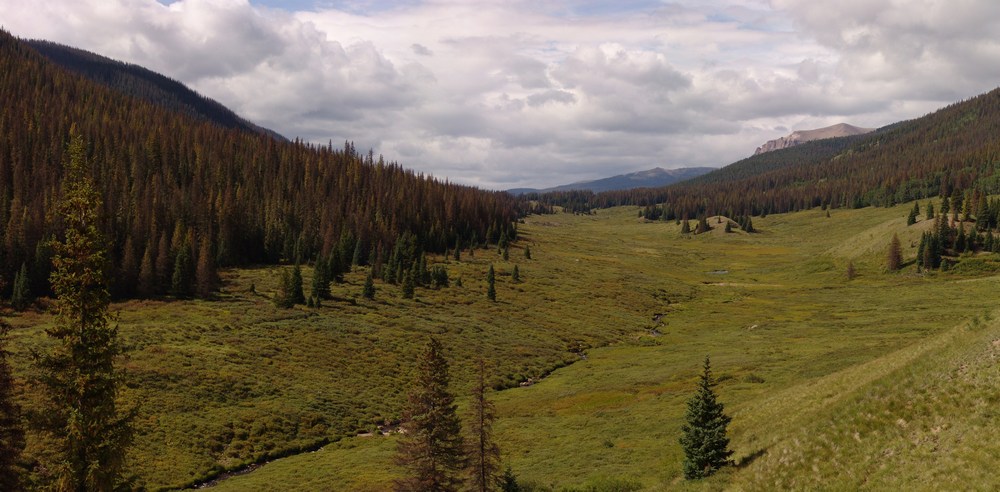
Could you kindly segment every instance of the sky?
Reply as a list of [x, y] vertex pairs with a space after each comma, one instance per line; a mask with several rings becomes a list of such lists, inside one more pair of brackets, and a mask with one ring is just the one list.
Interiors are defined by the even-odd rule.
[[841, 123], [874, 128], [923, 114], [998, 87], [1000, 80], [1000, 2], [993, 0], [509, 0], [505, 1], [417, 0], [390, 1], [368, 0], [0, 0], [0, 26], [17, 36], [59, 42], [146, 67], [176, 79], [256, 123], [290, 137], [318, 143], [350, 141], [407, 167], [442, 179], [488, 188], [545, 187], [659, 167], [722, 166], [752, 154], [756, 146], [790, 132]]

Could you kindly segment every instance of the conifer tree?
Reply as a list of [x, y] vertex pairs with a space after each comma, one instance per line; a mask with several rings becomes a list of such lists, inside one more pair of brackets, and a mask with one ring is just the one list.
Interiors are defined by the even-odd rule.
[[929, 201], [926, 207], [927, 213], [926, 211], [926, 216], [927, 220], [934, 219], [935, 215], [933, 203]]
[[718, 402], [713, 387], [715, 383], [711, 376], [710, 361], [707, 355], [704, 362], [704, 369], [700, 379], [697, 392], [687, 403], [686, 423], [682, 425], [682, 435], [680, 442], [684, 449], [685, 457], [683, 468], [685, 479], [695, 479], [707, 477], [723, 466], [729, 465], [732, 451], [728, 450], [729, 440], [727, 436], [727, 427], [732, 419], [724, 413], [724, 405]]
[[281, 273], [281, 277], [278, 290], [274, 296], [273, 301], [276, 307], [288, 309], [293, 307], [296, 303], [293, 298], [294, 285], [293, 284], [292, 273], [287, 269], [282, 269]]
[[57, 460], [50, 467], [56, 478], [55, 488], [62, 490], [110, 491], [127, 486], [123, 477], [126, 450], [132, 439], [131, 422], [135, 412], [119, 413], [116, 398], [123, 374], [116, 366], [116, 359], [122, 352], [116, 327], [110, 326], [108, 282], [106, 276], [108, 266], [106, 240], [98, 228], [101, 198], [86, 170], [84, 142], [80, 136], [74, 135], [69, 146], [70, 159], [63, 182], [63, 195], [58, 207], [65, 229], [63, 242], [54, 244], [52, 285], [57, 297], [56, 325], [46, 332], [56, 340], [56, 346], [37, 360], [48, 401], [41, 424], [53, 437]]
[[328, 261], [321, 257], [316, 260], [313, 273], [311, 289], [311, 294], [316, 297], [326, 299], [331, 298], [330, 285], [331, 280]]
[[724, 232], [727, 233], [731, 233], [732, 231], [732, 227], [731, 222], [729, 222], [727, 221], [725, 225]]
[[533, 259], [531, 257], [531, 251], [530, 246], [526, 246], [525, 249], [525, 259], [529, 260]]
[[146, 246], [140, 266], [138, 282], [138, 293], [140, 297], [147, 298], [155, 295], [156, 291], [155, 256], [150, 246], [151, 244], [156, 245], [151, 243]]
[[10, 326], [4, 321], [0, 319], [0, 490], [11, 491], [22, 490], [21, 470], [18, 463], [22, 451], [25, 445], [24, 431], [21, 421], [21, 410], [15, 399], [15, 391], [13, 377], [9, 361], [9, 353], [6, 349]]
[[370, 300], [374, 299], [375, 295], [375, 288], [373, 280], [373, 276], [370, 271], [366, 278], [363, 289], [363, 297]]
[[689, 234], [691, 231], [689, 223], [687, 219], [686, 218], [682, 220], [682, 224], [681, 233], [684, 234]]
[[402, 284], [402, 297], [405, 299], [413, 299], [415, 294], [415, 282], [416, 284], [414, 269], [410, 269], [406, 271]]
[[305, 304], [305, 299], [302, 274], [300, 265], [296, 263], [293, 268], [291, 274], [288, 294], [289, 296], [289, 301], [293, 304]]
[[486, 368], [485, 362], [481, 357], [478, 362], [478, 372], [476, 382], [473, 390], [471, 403], [469, 452], [470, 470], [470, 485], [472, 490], [483, 492], [496, 490], [501, 483], [502, 478], [500, 468], [500, 450], [493, 436], [493, 424], [496, 418], [495, 405], [486, 397], [488, 389], [485, 376]]
[[175, 258], [171, 284], [171, 294], [177, 297], [182, 298], [190, 296], [192, 283], [191, 272], [191, 262], [190, 246], [185, 243], [179, 248]]
[[520, 281], [520, 275], [518, 265], [514, 265], [511, 277], [512, 281], [516, 283]]
[[900, 269], [902, 264], [902, 254], [901, 245], [897, 235], [894, 234], [889, 246], [887, 254], [887, 266], [890, 271], [895, 271]]
[[496, 300], [495, 277], [495, 273], [494, 268], [491, 263], [487, 275], [487, 280], [488, 286], [487, 295], [488, 299], [495, 302]]
[[698, 218], [696, 227], [695, 234], [700, 234], [710, 231], [710, 226], [708, 225], [706, 217], [704, 215], [700, 215]]
[[217, 281], [217, 274], [212, 250], [211, 241], [207, 235], [202, 238], [199, 250], [197, 265], [195, 272], [195, 281], [197, 294], [201, 297], [205, 298], [210, 296], [216, 287]]
[[450, 379], [447, 362], [442, 352], [441, 343], [432, 338], [417, 364], [415, 381], [409, 394], [403, 416], [403, 433], [398, 443], [395, 463], [407, 469], [406, 476], [395, 483], [396, 490], [403, 492], [458, 491], [462, 485], [461, 475], [465, 468], [464, 444], [461, 434], [461, 426], [453, 396], [448, 387]]
[[19, 311], [25, 309], [31, 302], [31, 294], [29, 286], [29, 278], [26, 263], [22, 263], [21, 268], [15, 276], [11, 299], [11, 304], [14, 309]]

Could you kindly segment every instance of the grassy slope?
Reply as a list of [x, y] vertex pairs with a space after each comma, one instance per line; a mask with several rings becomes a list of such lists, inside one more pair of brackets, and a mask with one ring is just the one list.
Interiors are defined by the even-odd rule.
[[[603, 210], [598, 216], [531, 217], [526, 228], [543, 258], [533, 269], [555, 271], [568, 287], [595, 277], [615, 277], [628, 284], [610, 314], [632, 313], [631, 319], [601, 321], [626, 333], [619, 345], [588, 351], [588, 359], [556, 372], [537, 385], [496, 394], [499, 438], [506, 457], [523, 480], [554, 487], [578, 486], [606, 477], [628, 477], [648, 488], [853, 488], [861, 486], [945, 486], [957, 483], [989, 483], [990, 447], [983, 454], [961, 440], [970, 431], [985, 441], [996, 435], [980, 428], [998, 394], [987, 383], [997, 368], [956, 323], [992, 311], [997, 277], [970, 279], [952, 275], [916, 276], [913, 265], [898, 275], [881, 273], [884, 246], [897, 231], [910, 258], [921, 226], [905, 227], [906, 205], [890, 209], [836, 210], [829, 219], [819, 210], [754, 219], [761, 235], [712, 233], [692, 238], [681, 237], [675, 224], [637, 222], [634, 209]], [[352, 438], [307, 456], [282, 459], [257, 471], [222, 483], [221, 490], [334, 489], [377, 490], [387, 487], [394, 438]], [[733, 447], [744, 466], [693, 485], [680, 480], [679, 426], [702, 356], [711, 353], [721, 396], [733, 416]], [[918, 442], [938, 434], [931, 422], [950, 421], [950, 445], [921, 456], [899, 439], [897, 427], [912, 430], [906, 437]], [[965, 365], [967, 395], [947, 385], [947, 369], [968, 354], [980, 363]], [[606, 290], [595, 288], [577, 292], [576, 308], [606, 299]], [[651, 313], [668, 313], [661, 337], [649, 335]], [[854, 261], [860, 277], [848, 282], [843, 273], [848, 261]], [[997, 335], [994, 323], [975, 332], [984, 340]], [[927, 403], [907, 408], [911, 393], [923, 395]], [[879, 413], [876, 409], [887, 402], [907, 412]], [[960, 410], [975, 402], [980, 413], [966, 416]], [[943, 463], [943, 469], [926, 466], [931, 458]], [[906, 421], [918, 424], [896, 424], [896, 413]], [[542, 288], [527, 282], [524, 290]]]

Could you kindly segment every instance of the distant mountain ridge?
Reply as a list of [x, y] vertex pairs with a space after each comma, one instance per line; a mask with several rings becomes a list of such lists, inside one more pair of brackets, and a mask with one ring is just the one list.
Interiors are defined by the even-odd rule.
[[273, 130], [261, 127], [241, 117], [217, 101], [199, 94], [178, 81], [140, 66], [115, 60], [88, 51], [43, 40], [28, 40], [23, 41], [51, 61], [62, 67], [121, 93], [138, 98], [174, 111], [210, 121], [225, 128], [241, 130], [268, 135], [283, 141], [288, 140]]
[[807, 142], [824, 139], [858, 135], [869, 133], [875, 130], [874, 128], [863, 128], [844, 123], [840, 123], [827, 127], [810, 130], [803, 130], [795, 131], [787, 136], [768, 141], [755, 150], [754, 155], [758, 155], [767, 152], [787, 148]]
[[697, 177], [717, 169], [710, 167], [692, 167], [672, 169], [657, 168], [588, 181], [582, 181], [543, 189], [523, 188], [511, 189], [507, 191], [516, 195], [531, 193], [543, 193], [579, 190], [596, 192], [622, 190], [649, 187], [660, 187]]

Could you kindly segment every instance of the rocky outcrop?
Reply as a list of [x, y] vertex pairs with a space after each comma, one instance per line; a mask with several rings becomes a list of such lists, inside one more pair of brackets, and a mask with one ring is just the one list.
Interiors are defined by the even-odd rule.
[[823, 128], [811, 130], [803, 130], [792, 132], [790, 135], [766, 142], [755, 150], [754, 155], [790, 147], [806, 142], [823, 139], [864, 134], [875, 130], [872, 128], [866, 128], [858, 127], [844, 123], [840, 123], [835, 125]]

